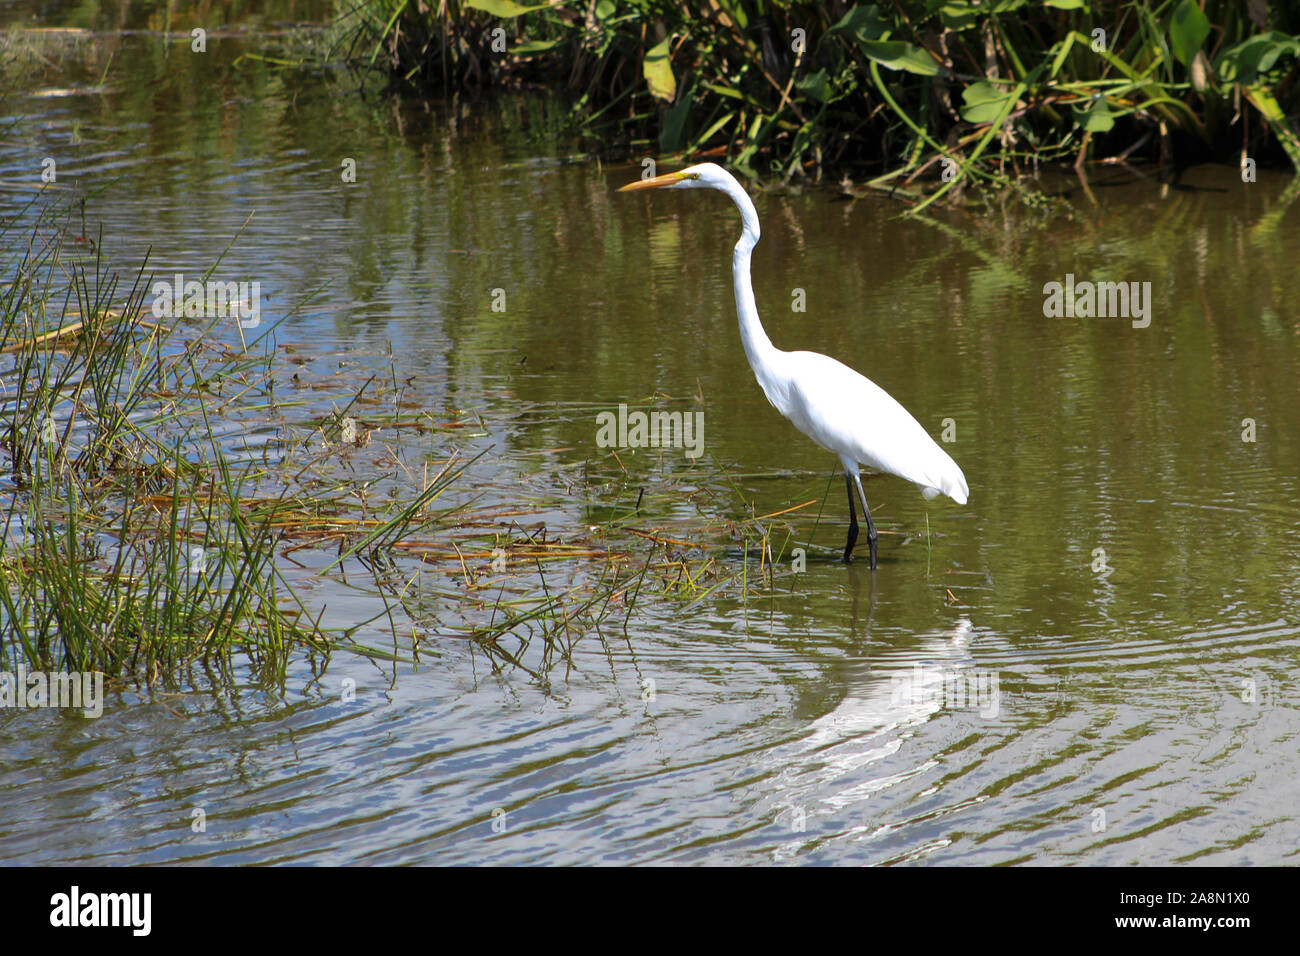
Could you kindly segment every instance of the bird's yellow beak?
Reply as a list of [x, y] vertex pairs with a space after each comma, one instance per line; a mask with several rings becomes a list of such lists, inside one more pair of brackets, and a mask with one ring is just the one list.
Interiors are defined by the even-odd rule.
[[676, 171], [647, 179], [637, 180], [622, 187], [617, 191], [625, 192], [654, 189], [673, 185], [687, 179], [695, 177], [685, 171]]

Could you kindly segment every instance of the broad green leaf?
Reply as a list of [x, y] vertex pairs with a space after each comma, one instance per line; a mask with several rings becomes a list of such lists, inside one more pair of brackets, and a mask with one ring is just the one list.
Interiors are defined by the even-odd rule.
[[1080, 9], [1085, 6], [1084, 0], [1044, 0], [1046, 6], [1064, 10]]
[[942, 65], [925, 49], [903, 41], [873, 41], [859, 40], [859, 47], [867, 57], [890, 69], [903, 70], [920, 75], [931, 76], [939, 74]]
[[676, 96], [676, 80], [671, 68], [669, 47], [671, 38], [667, 38], [645, 53], [643, 72], [652, 96], [671, 102]]
[[874, 40], [879, 38], [889, 30], [890, 24], [880, 17], [877, 6], [873, 4], [865, 6], [854, 6], [834, 25], [825, 33], [827, 37], [840, 33], [846, 33], [860, 40]]
[[1209, 21], [1194, 0], [1183, 0], [1175, 9], [1171, 18], [1169, 31], [1172, 50], [1176, 58], [1185, 65], [1189, 65], [1211, 31]]
[[598, 0], [595, 9], [595, 15], [598, 20], [603, 22], [613, 16], [616, 10], [615, 3], [611, 0]]
[[969, 2], [950, 2], [942, 5], [939, 9], [940, 16], [944, 26], [948, 29], [956, 31], [961, 31], [973, 25], [977, 21], [979, 14], [986, 11], [982, 8], [976, 6]]
[[1257, 72], [1266, 72], [1272, 69], [1278, 57], [1287, 51], [1295, 54], [1300, 53], [1300, 43], [1293, 40], [1288, 43], [1281, 43], [1268, 46], [1264, 49], [1256, 67]]
[[795, 83], [796, 88], [810, 97], [820, 103], [825, 103], [829, 92], [827, 75], [825, 70], [818, 70], [817, 72], [802, 78]]
[[1000, 90], [984, 79], [967, 87], [962, 94], [964, 106], [959, 112], [963, 119], [974, 124], [994, 123], [1001, 114], [1008, 100], [1014, 93], [1009, 90]]
[[1215, 70], [1224, 81], [1253, 85], [1259, 74], [1273, 68], [1278, 57], [1286, 53], [1300, 55], [1300, 41], [1285, 34], [1273, 31], [1251, 38], [1220, 54], [1216, 61]]
[[543, 8], [548, 4], [543, 4], [530, 7], [521, 5], [510, 0], [465, 0], [465, 6], [483, 11], [501, 18], [511, 18]]
[[1073, 112], [1076, 123], [1086, 131], [1096, 133], [1103, 133], [1112, 129], [1114, 125], [1114, 118], [1104, 97], [1098, 95], [1088, 108], [1084, 110], [1073, 108]]

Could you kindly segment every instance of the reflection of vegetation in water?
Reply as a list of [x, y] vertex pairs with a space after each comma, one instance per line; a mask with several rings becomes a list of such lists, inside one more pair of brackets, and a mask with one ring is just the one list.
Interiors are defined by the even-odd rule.
[[[664, 153], [716, 151], [742, 172], [778, 171], [785, 179], [849, 162], [885, 162], [894, 188], [924, 176], [938, 182], [940, 192], [966, 182], [1001, 185], [1025, 164], [1124, 155], [1168, 156], [1176, 141], [1180, 155], [1281, 152], [1300, 170], [1300, 143], [1290, 121], [1300, 110], [1300, 84], [1292, 83], [1300, 58], [1300, 10], [1220, 0], [1099, 2], [1006, 0], [829, 5], [790, 1], [721, 0], [707, 5], [648, 0], [519, 4], [509, 0], [463, 0], [428, 6], [394, 0], [342, 1], [338, 24], [354, 32], [352, 62], [384, 70], [397, 86], [447, 91], [539, 80], [565, 84], [577, 97], [573, 114], [590, 131], [631, 141], [654, 132]], [[1257, 119], [1248, 130], [1238, 124], [1243, 108]]]

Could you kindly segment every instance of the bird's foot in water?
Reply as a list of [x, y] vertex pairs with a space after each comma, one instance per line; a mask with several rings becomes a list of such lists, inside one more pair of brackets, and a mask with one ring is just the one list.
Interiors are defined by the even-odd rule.
[[[875, 549], [872, 549], [869, 559], [869, 569], [873, 571], [877, 570], [878, 566], [878, 561]], [[853, 563], [853, 555], [851, 550], [846, 550], [843, 556], [842, 562], [847, 565]]]

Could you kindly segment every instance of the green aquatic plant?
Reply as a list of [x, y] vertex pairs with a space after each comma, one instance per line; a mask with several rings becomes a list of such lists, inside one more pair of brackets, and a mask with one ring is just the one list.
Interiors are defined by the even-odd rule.
[[101, 254], [65, 247], [66, 212], [34, 202], [26, 211], [36, 219], [28, 242], [11, 244], [0, 292], [0, 350], [13, 364], [3, 374], [8, 399], [0, 413], [0, 456], [7, 478], [0, 493], [5, 524], [0, 542], [0, 663], [128, 676], [166, 675], [191, 661], [225, 660], [241, 652], [268, 678], [282, 677], [289, 654], [296, 646], [323, 646], [325, 641], [275, 567], [274, 549], [279, 539], [272, 512], [253, 520], [241, 505], [245, 487], [259, 478], [255, 461], [235, 466], [219, 446], [205, 408], [214, 394], [258, 364], [244, 355], [218, 357], [202, 333], [187, 335], [147, 318], [143, 267], [124, 292], [115, 273], [106, 272]]
[[522, 5], [508, 0], [450, 0], [431, 6], [400, 0], [340, 0], [339, 28], [351, 36], [350, 61], [385, 73], [395, 87], [427, 93], [453, 93], [541, 82], [571, 91], [574, 122], [603, 143], [620, 143], [634, 151], [720, 157], [747, 176], [820, 177], [832, 170], [876, 167], [872, 181], [922, 203], [916, 186], [933, 184], [927, 201], [971, 185], [1004, 186], [1037, 164], [1121, 159], [1280, 158], [1300, 170], [1300, 144], [1293, 121], [1300, 112], [1300, 8], [1223, 0], [1045, 0], [901, 0], [895, 3], [817, 4], [784, 0], [717, 0], [689, 6], [658, 0], [605, 0]]

